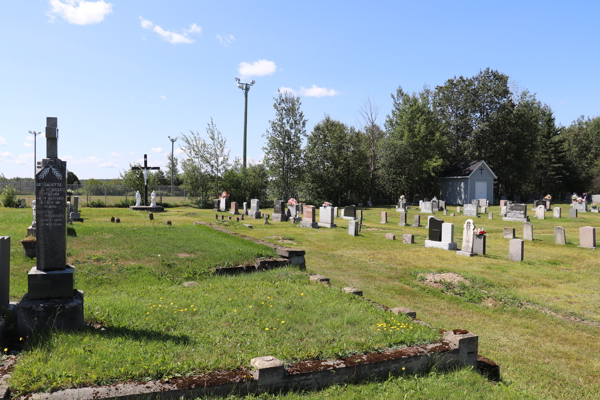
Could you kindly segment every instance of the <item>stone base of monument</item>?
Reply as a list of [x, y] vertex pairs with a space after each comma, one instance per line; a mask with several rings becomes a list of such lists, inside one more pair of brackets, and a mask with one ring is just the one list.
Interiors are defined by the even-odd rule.
[[248, 216], [255, 219], [260, 219], [261, 217], [261, 213], [260, 211], [256, 212], [253, 212], [255, 213], [249, 211]]
[[457, 251], [456, 254], [458, 255], [470, 257], [476, 256], [476, 254], [475, 253], [471, 253], [464, 251]]
[[503, 217], [503, 221], [507, 221], [522, 222], [529, 222], [529, 217], [525, 218], [517, 218]]
[[132, 210], [140, 211], [155, 212], [164, 212], [164, 207], [162, 206], [157, 206], [130, 206], [129, 209]]
[[452, 242], [448, 243], [439, 241], [424, 240], [424, 247], [433, 248], [437, 248], [445, 250], [456, 250], [456, 243]]
[[42, 331], [47, 329], [68, 330], [81, 329], [84, 325], [84, 295], [83, 291], [73, 290], [69, 298], [57, 299], [31, 300], [26, 293], [22, 300], [15, 308], [17, 323], [17, 336], [21, 337], [25, 337], [34, 332]]
[[319, 224], [315, 222], [305, 221], [301, 221], [300, 223], [300, 227], [303, 228], [312, 228], [317, 229], [319, 228]]
[[73, 221], [82, 222], [83, 224], [84, 220], [83, 217], [82, 219], [79, 212], [74, 212], [70, 214], [69, 218]]
[[21, 243], [23, 247], [25, 257], [27, 257], [31, 259], [36, 257], [37, 248], [36, 243], [36, 241], [22, 240], [21, 239]]
[[73, 296], [74, 283], [75, 267], [67, 265], [64, 270], [46, 271], [38, 270], [36, 266], [32, 267], [28, 274], [28, 299], [32, 300], [53, 299], [68, 298]]
[[356, 217], [348, 216], [342, 216], [342, 218], [348, 220], [352, 220], [356, 219]]
[[288, 219], [287, 215], [274, 213], [271, 217], [272, 221], [281, 222], [287, 222], [288, 220]]
[[338, 226], [336, 224], [332, 224], [324, 223], [319, 222], [318, 225], [320, 227], [330, 228], [334, 228]]
[[34, 225], [27, 227], [27, 235], [30, 236], [36, 237], [36, 226], [32, 226]]

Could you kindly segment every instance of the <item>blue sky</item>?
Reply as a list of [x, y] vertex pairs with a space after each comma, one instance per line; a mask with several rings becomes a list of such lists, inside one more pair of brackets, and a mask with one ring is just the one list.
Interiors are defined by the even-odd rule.
[[[557, 122], [567, 126], [580, 115], [597, 116], [600, 89], [599, 40], [597, 18], [600, 12], [599, 1], [562, 2], [522, 1], [485, 2], [479, 1], [357, 1], [247, 2], [243, 1], [59, 0], [4, 1], [1, 8], [0, 38], [0, 170], [6, 177], [33, 176], [33, 142], [28, 130], [43, 131], [47, 115], [57, 117], [60, 131], [59, 155], [80, 178], [115, 178], [132, 162], [141, 161], [147, 152], [151, 165], [165, 167], [172, 143], [167, 138], [194, 130], [204, 134], [211, 117], [228, 141], [231, 158], [242, 155], [244, 95], [235, 85], [234, 77], [258, 81], [249, 92], [248, 155], [251, 161], [261, 160], [268, 121], [274, 117], [273, 100], [278, 88], [289, 88], [300, 95], [309, 130], [326, 115], [355, 126], [360, 105], [368, 96], [381, 107], [379, 121], [382, 125], [392, 106], [390, 95], [399, 85], [409, 92], [418, 91], [426, 84], [433, 88], [456, 76], [473, 76], [486, 66], [507, 74], [518, 87], [534, 93], [554, 110]], [[45, 140], [42, 133], [37, 140], [37, 160], [45, 157]]]

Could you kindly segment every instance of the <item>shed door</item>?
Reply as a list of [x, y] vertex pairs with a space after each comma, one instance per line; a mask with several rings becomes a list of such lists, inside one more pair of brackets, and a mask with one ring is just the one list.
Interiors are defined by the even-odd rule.
[[485, 181], [476, 181], [475, 184], [475, 198], [478, 199], [487, 199], [487, 182]]

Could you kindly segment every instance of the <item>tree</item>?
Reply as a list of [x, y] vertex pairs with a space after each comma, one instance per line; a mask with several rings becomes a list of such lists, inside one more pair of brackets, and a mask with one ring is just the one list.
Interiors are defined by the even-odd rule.
[[225, 172], [223, 179], [223, 189], [229, 193], [231, 201], [236, 201], [240, 205], [245, 201], [255, 198], [260, 200], [264, 204], [268, 199], [267, 195], [268, 181], [268, 174], [264, 164], [249, 165], [244, 171], [242, 161], [237, 157], [232, 167]]
[[168, 168], [166, 174], [166, 180], [169, 182], [165, 185], [171, 185], [171, 180], [173, 176], [173, 186], [177, 186], [181, 185], [181, 178], [179, 174], [179, 169], [178, 167], [179, 161], [177, 157], [172, 157], [171, 152], [168, 155]]
[[8, 208], [9, 207], [17, 207], [18, 203], [16, 197], [17, 193], [15, 189], [10, 184], [5, 186], [1, 195], [0, 196], [0, 201], [4, 207]]
[[[125, 185], [133, 192], [139, 191], [143, 198], [145, 188], [144, 181], [144, 172], [138, 169], [134, 170], [130, 168], [135, 166], [139, 167], [142, 166], [138, 163], [130, 164], [129, 170], [123, 172], [119, 175], [123, 180], [123, 184]], [[154, 173], [148, 172], [148, 198], [150, 198], [150, 193], [156, 189], [158, 179], [158, 174]]]
[[359, 110], [359, 114], [362, 121], [360, 122], [362, 131], [366, 138], [366, 144], [368, 151], [369, 188], [369, 199], [374, 200], [375, 192], [377, 186], [376, 182], [377, 170], [378, 146], [385, 133], [377, 123], [377, 119], [380, 111], [380, 107], [368, 97], [362, 104]]
[[[198, 132], [190, 131], [190, 135], [182, 134], [182, 139], [186, 145], [182, 149], [187, 156], [195, 164], [195, 168], [191, 168], [188, 163], [187, 174], [184, 168], [184, 184], [186, 176], [190, 178], [191, 171], [202, 172], [202, 175], [210, 180], [211, 188], [215, 195], [220, 191], [221, 187], [220, 183], [224, 173], [229, 166], [229, 157], [230, 153], [227, 149], [227, 142], [211, 118], [211, 122], [207, 126], [208, 141], [205, 141]], [[194, 177], [193, 182], [197, 181]]]
[[557, 128], [552, 110], [546, 105], [541, 110], [538, 140], [537, 146], [538, 150], [535, 167], [537, 178], [535, 182], [536, 193], [546, 194], [555, 193], [567, 189], [565, 185], [568, 173], [565, 136], [561, 134], [562, 128]]
[[3, 173], [0, 173], [0, 181], [2, 181], [7, 180], [7, 179]]
[[80, 184], [80, 180], [79, 179], [72, 171], [68, 171], [67, 174], [67, 184]]
[[274, 99], [275, 119], [269, 121], [270, 127], [263, 136], [268, 141], [263, 149], [265, 153], [264, 162], [270, 177], [270, 187], [274, 197], [287, 199], [298, 191], [297, 186], [302, 180], [303, 168], [303, 158], [301, 146], [303, 138], [306, 137], [306, 120], [300, 108], [301, 104], [300, 97], [292, 95], [288, 92], [283, 93], [278, 90], [278, 95]]
[[183, 165], [183, 187], [186, 189], [188, 198], [195, 204], [201, 207], [212, 206], [211, 202], [206, 200], [210, 198], [210, 194], [213, 188], [212, 177], [202, 170], [198, 163], [189, 158], [184, 160]]
[[567, 157], [574, 170], [575, 179], [571, 179], [571, 190], [580, 192], [591, 191], [600, 192], [600, 117], [588, 118], [581, 116], [564, 130], [564, 134], [567, 147]]

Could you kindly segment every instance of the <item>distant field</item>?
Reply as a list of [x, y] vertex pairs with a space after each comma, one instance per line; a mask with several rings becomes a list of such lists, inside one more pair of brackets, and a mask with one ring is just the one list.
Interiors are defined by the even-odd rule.
[[[117, 203], [128, 200], [135, 200], [135, 196], [95, 196], [79, 195], [81, 204], [84, 207], [88, 207], [89, 202], [96, 201], [100, 201], [104, 202], [108, 206], [117, 204]], [[188, 200], [188, 198], [183, 196], [162, 196], [164, 197], [157, 196], [157, 203], [159, 204], [163, 202], [171, 204], [185, 204]], [[31, 201], [35, 200], [35, 196], [31, 195], [19, 195], [18, 198], [25, 198], [29, 207], [31, 206]], [[150, 194], [149, 196], [149, 202], [150, 200]]]

